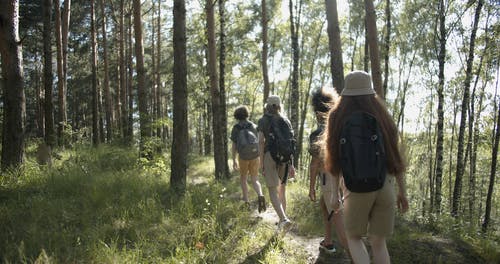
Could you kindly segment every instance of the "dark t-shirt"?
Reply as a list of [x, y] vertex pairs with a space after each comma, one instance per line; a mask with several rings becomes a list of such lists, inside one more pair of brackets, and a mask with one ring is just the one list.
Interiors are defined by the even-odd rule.
[[246, 120], [242, 120], [244, 121], [239, 121], [238, 123], [234, 125], [231, 132], [231, 136], [230, 138], [232, 142], [236, 143], [239, 132], [243, 127], [245, 127], [250, 124], [251, 126], [250, 130], [256, 135], [258, 136], [257, 128], [255, 124], [253, 122]]

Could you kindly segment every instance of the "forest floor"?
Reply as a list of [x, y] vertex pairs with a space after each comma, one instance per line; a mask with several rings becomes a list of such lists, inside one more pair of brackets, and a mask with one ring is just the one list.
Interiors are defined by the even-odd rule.
[[[399, 216], [395, 227], [394, 236], [388, 239], [388, 247], [392, 263], [400, 263], [405, 264], [416, 263], [440, 263], [461, 264], [500, 263], [500, 247], [490, 254], [497, 256], [491, 260], [487, 260], [481, 256], [477, 247], [459, 238], [454, 238], [446, 237], [442, 234], [426, 230], [426, 227], [407, 221]], [[334, 244], [337, 252], [330, 253], [320, 249], [319, 244], [323, 238], [320, 233], [313, 235], [303, 234], [299, 229], [298, 225], [294, 223], [292, 227], [287, 233], [282, 236], [276, 235], [285, 243], [298, 250], [304, 251], [308, 258], [301, 263], [316, 264], [343, 263], [352, 263], [348, 254], [334, 237]], [[269, 201], [265, 212], [258, 213], [257, 208], [257, 201], [251, 202], [251, 217], [267, 226], [269, 228], [277, 230], [277, 226], [279, 219], [273, 208]], [[265, 245], [254, 253], [241, 263], [260, 263], [259, 258], [265, 251]], [[288, 192], [288, 196], [296, 195], [295, 191], [298, 185], [303, 183], [292, 182]], [[233, 193], [230, 197], [234, 200], [240, 199], [239, 193]], [[203, 183], [205, 180], [193, 178], [193, 183], [198, 184]], [[367, 238], [363, 238], [369, 252], [370, 246]], [[318, 223], [317, 230], [322, 231], [322, 224]], [[263, 186], [263, 191], [266, 191], [265, 185], [262, 180]], [[238, 177], [233, 175], [233, 179], [235, 182]], [[249, 187], [249, 192], [254, 191]]]

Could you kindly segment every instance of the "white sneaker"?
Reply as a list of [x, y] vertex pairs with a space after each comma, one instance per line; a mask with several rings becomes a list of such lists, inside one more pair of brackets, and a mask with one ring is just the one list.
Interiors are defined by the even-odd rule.
[[280, 232], [285, 232], [289, 231], [289, 230], [292, 226], [292, 222], [287, 218], [285, 218], [285, 219], [281, 221], [278, 225], [278, 230], [282, 231]]

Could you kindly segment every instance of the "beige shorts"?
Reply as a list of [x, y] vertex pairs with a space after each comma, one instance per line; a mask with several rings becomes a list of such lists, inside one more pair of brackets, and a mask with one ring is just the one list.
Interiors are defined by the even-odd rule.
[[264, 172], [263, 172], [266, 182], [267, 187], [275, 187], [280, 185], [283, 177], [284, 177], [285, 173], [285, 167], [287, 167], [283, 164], [278, 166], [271, 156], [270, 152], [269, 151], [264, 154]]
[[260, 165], [259, 159], [258, 157], [252, 160], [246, 160], [238, 159], [239, 165], [239, 171], [241, 176], [248, 176], [246, 175], [254, 176], [258, 176], [259, 165]]
[[394, 182], [394, 177], [391, 175], [387, 175], [385, 183], [382, 189], [373, 192], [363, 193], [357, 193], [346, 191], [344, 198], [344, 225], [347, 236], [363, 236], [367, 234], [386, 237], [392, 234], [394, 225], [394, 220], [396, 201]]

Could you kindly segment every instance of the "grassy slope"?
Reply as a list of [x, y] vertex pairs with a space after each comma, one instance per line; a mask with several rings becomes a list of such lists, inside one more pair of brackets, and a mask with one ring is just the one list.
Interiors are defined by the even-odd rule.
[[[29, 160], [22, 171], [0, 175], [0, 262], [77, 263], [291, 263], [307, 263], [307, 253], [295, 241], [276, 237], [274, 225], [264, 223], [243, 208], [238, 198], [239, 185], [236, 178], [227, 183], [213, 183], [213, 165], [208, 158], [190, 158], [189, 185], [186, 196], [180, 197], [169, 191], [169, 174], [168, 157], [157, 158], [153, 161], [138, 160], [134, 151], [110, 147], [95, 149], [80, 147], [73, 151], [64, 153], [51, 169], [41, 168]], [[466, 243], [448, 239], [440, 239], [405, 223], [397, 228], [396, 234], [388, 243], [394, 263], [468, 263], [472, 260], [482, 263], [498, 260], [498, 249], [488, 253], [484, 248], [480, 250]], [[318, 207], [308, 201], [303, 183], [293, 183], [288, 190], [290, 215], [296, 222], [299, 235], [307, 237], [321, 236], [321, 228]], [[491, 244], [486, 248], [496, 248]]]

